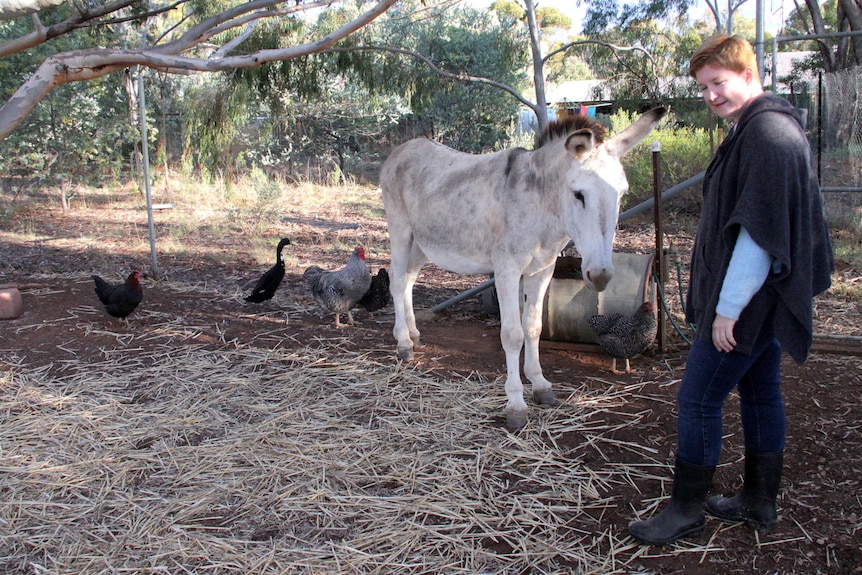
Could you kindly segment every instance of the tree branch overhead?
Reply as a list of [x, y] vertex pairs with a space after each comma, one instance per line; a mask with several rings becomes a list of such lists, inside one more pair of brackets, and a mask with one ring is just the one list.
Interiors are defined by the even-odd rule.
[[[297, 0], [258, 0], [240, 4], [192, 26], [173, 40], [136, 50], [128, 49], [90, 49], [56, 54], [47, 59], [0, 109], [0, 140], [5, 139], [17, 128], [31, 110], [56, 87], [66, 83], [91, 80], [136, 65], [173, 73], [190, 72], [214, 72], [259, 66], [272, 62], [289, 60], [324, 51], [371, 22], [395, 4], [397, 0], [380, 0], [368, 10], [326, 35], [295, 46], [277, 49], [265, 49], [242, 55], [230, 56], [228, 50], [209, 50], [207, 58], [185, 55], [219, 35], [234, 29], [245, 28], [251, 22], [279, 18], [302, 11], [330, 6], [342, 0], [325, 0], [303, 3]], [[134, 4], [137, 0], [118, 0], [99, 9], [76, 14], [62, 23], [60, 28], [54, 27], [54, 34], [59, 35], [64, 30], [112, 13], [119, 16], [122, 9]], [[24, 40], [17, 39], [0, 45], [0, 56], [37, 45], [51, 38], [51, 28], [41, 29], [37, 29], [26, 35]]]

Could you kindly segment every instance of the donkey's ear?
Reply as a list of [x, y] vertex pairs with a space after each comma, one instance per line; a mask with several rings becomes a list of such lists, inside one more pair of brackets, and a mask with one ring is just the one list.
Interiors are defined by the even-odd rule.
[[656, 107], [642, 114], [640, 118], [623, 131], [615, 136], [605, 144], [609, 154], [619, 158], [624, 155], [648, 136], [648, 135], [666, 113], [666, 108], [662, 107]]
[[567, 150], [578, 158], [581, 158], [591, 152], [594, 147], [594, 135], [592, 131], [588, 129], [580, 129], [569, 135], [566, 141], [565, 146]]

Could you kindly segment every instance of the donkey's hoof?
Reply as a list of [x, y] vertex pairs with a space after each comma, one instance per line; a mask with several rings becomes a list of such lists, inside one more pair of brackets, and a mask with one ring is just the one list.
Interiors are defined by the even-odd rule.
[[399, 360], [406, 361], [414, 361], [414, 352], [412, 347], [399, 347], [397, 350], [397, 356]]
[[533, 398], [535, 402], [541, 405], [550, 406], [554, 406], [558, 404], [556, 397], [554, 393], [551, 389], [544, 390], [534, 391]]
[[511, 432], [516, 432], [524, 427], [527, 422], [527, 411], [508, 411], [506, 415], [506, 428]]

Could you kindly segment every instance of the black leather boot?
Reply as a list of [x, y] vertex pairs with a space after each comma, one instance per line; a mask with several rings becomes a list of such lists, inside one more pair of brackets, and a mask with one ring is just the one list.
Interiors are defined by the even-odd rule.
[[675, 465], [675, 472], [670, 503], [663, 511], [647, 520], [632, 522], [629, 526], [630, 535], [641, 542], [652, 545], [663, 545], [687, 536], [698, 535], [703, 532], [705, 521], [703, 506], [716, 466], [705, 467], [688, 463], [677, 458]]
[[763, 532], [770, 532], [777, 522], [776, 502], [783, 465], [783, 452], [764, 454], [746, 451], [744, 467], [744, 483], [741, 491], [733, 497], [713, 496], [707, 502], [707, 508], [710, 514], [727, 521], [744, 521], [751, 527]]

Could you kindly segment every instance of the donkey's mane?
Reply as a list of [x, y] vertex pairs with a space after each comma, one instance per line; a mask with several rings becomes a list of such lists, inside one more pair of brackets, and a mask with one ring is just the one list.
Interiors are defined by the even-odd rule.
[[582, 129], [588, 129], [592, 131], [597, 144], [601, 144], [606, 133], [605, 128], [598, 122], [588, 117], [577, 115], [569, 115], [562, 119], [550, 122], [546, 129], [536, 138], [534, 149], [537, 149], [554, 140], [566, 137], [573, 132]]

